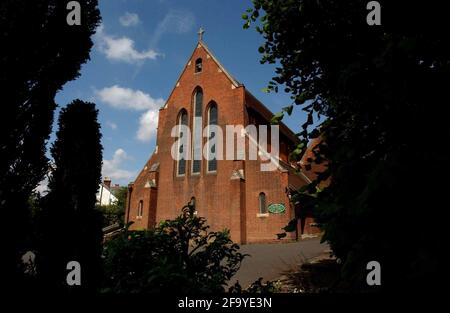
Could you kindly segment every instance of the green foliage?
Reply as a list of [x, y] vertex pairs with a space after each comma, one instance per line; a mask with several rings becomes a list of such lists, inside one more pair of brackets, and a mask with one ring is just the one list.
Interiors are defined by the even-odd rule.
[[232, 286], [229, 288], [229, 292], [232, 293], [250, 293], [254, 294], [261, 293], [265, 294], [270, 293], [275, 293], [280, 291], [280, 286], [275, 282], [270, 281], [266, 281], [266, 283], [263, 283], [263, 278], [259, 278], [259, 279], [249, 285], [247, 288], [243, 289], [241, 285], [237, 282]]
[[289, 116], [292, 114], [293, 109], [293, 105], [289, 105], [289, 106], [283, 108], [283, 111], [287, 113]]
[[109, 205], [96, 205], [96, 210], [102, 214], [103, 218], [103, 227], [105, 227], [117, 223], [121, 225], [124, 225], [125, 208], [127, 196], [127, 187], [123, 186], [113, 193], [117, 199], [116, 203]]
[[103, 227], [109, 226], [117, 223], [121, 225], [124, 225], [124, 216], [125, 212], [123, 207], [121, 207], [117, 204], [105, 205], [102, 206], [97, 204], [96, 206], [96, 210], [102, 214], [103, 218], [103, 224], [102, 222]]
[[127, 196], [128, 188], [125, 186], [120, 186], [117, 191], [114, 191], [114, 196], [118, 199], [116, 204], [121, 210], [125, 211]]
[[82, 290], [94, 290], [99, 284], [100, 277], [102, 233], [101, 228], [101, 216], [95, 209], [96, 195], [101, 176], [102, 152], [100, 126], [97, 120], [98, 111], [93, 103], [87, 103], [80, 100], [76, 100], [61, 110], [58, 124], [59, 128], [56, 134], [56, 140], [52, 146], [51, 151], [54, 162], [54, 168], [49, 179], [49, 193], [41, 200], [42, 212], [40, 228], [41, 238], [37, 256], [38, 270], [42, 283], [52, 290], [63, 290], [67, 288], [66, 279], [67, 272], [66, 266], [69, 261], [77, 261], [82, 265], [83, 277]]
[[277, 113], [273, 116], [271, 120], [271, 124], [279, 124], [282, 119], [283, 119], [284, 115], [284, 113], [283, 112], [279, 112]]
[[20, 255], [30, 247], [25, 244], [25, 238], [30, 236], [30, 210], [27, 201], [32, 191], [43, 178], [48, 169], [48, 161], [45, 155], [47, 141], [52, 128], [53, 115], [56, 105], [54, 98], [56, 93], [65, 83], [78, 77], [81, 65], [89, 59], [89, 53], [93, 44], [90, 38], [93, 34], [100, 20], [100, 14], [97, 5], [97, 0], [80, 0], [82, 11], [82, 25], [74, 27], [67, 26], [66, 17], [68, 12], [66, 8], [67, 1], [47, 0], [2, 0], [0, 6], [0, 40], [2, 44], [0, 55], [0, 93], [2, 97], [2, 120], [0, 126], [0, 209], [4, 220], [9, 227], [2, 227], [6, 234], [1, 236], [5, 265], [1, 269], [1, 277], [10, 289], [20, 285], [20, 275], [17, 264], [20, 260]]
[[123, 293], [160, 293], [168, 292], [172, 294], [181, 293], [205, 293], [224, 292], [227, 281], [237, 272], [244, 257], [239, 251], [239, 246], [231, 241], [228, 231], [210, 232], [205, 219], [194, 214], [195, 209], [192, 205], [188, 205], [183, 208], [183, 214], [174, 219], [162, 222], [154, 229], [142, 231], [131, 231], [127, 229], [123, 233], [106, 243], [104, 251], [105, 274], [104, 292]]
[[[445, 219], [433, 217], [441, 215], [450, 173], [449, 153], [444, 143], [448, 142], [450, 127], [445, 113], [448, 84], [450, 80], [450, 29], [445, 21], [448, 10], [433, 1], [425, 6], [410, 5], [407, 1], [381, 1], [382, 13], [382, 26], [367, 26], [367, 1], [355, 0], [344, 1], [324, 0], [253, 0], [253, 7], [244, 19], [247, 28], [253, 23], [265, 39], [265, 43], [259, 50], [262, 54], [261, 63], [279, 64], [267, 90], [276, 92], [278, 87], [285, 87], [291, 93], [293, 104], [301, 107], [308, 115], [299, 135], [303, 144], [320, 135], [323, 140], [314, 153], [318, 163], [328, 159], [328, 166], [309, 187], [298, 194], [303, 209], [313, 210], [325, 233], [323, 239], [329, 242], [335, 255], [342, 261], [341, 279], [353, 290], [375, 290], [365, 283], [367, 261], [379, 260], [383, 273], [382, 288], [390, 290], [420, 285], [435, 286], [443, 280], [441, 272], [445, 271], [444, 255], [441, 247], [445, 245]], [[324, 116], [326, 121], [311, 130], [316, 117]], [[330, 178], [330, 185], [318, 192], [317, 185]], [[298, 160], [302, 154], [297, 149], [293, 158]]]

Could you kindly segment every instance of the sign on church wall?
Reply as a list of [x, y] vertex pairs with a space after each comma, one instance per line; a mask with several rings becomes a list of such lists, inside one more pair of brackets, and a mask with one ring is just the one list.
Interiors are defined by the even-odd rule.
[[280, 214], [286, 212], [285, 205], [281, 203], [273, 203], [275, 204], [270, 204], [268, 207], [268, 211], [271, 213], [276, 214]]

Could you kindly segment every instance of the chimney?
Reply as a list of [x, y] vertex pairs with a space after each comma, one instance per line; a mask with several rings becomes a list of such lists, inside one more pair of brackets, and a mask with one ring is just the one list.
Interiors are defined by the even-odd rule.
[[109, 190], [111, 186], [111, 179], [109, 177], [105, 177], [103, 183]]

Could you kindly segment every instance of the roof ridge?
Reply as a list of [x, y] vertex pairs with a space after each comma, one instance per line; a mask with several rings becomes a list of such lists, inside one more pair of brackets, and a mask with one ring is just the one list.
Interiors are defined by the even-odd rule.
[[236, 87], [245, 86], [241, 83], [231, 75], [228, 71], [216, 57], [214, 54], [205, 43], [202, 40], [198, 42], [197, 49], [199, 44], [200, 45], [201, 45], [216, 63], [222, 71], [230, 80], [235, 86]]
[[201, 45], [221, 70], [227, 77], [232, 83], [235, 87], [244, 87], [244, 84], [241, 83], [230, 74], [209, 48], [203, 41], [204, 40], [200, 40], [195, 47], [192, 52], [175, 82], [175, 86], [172, 89], [168, 97], [167, 98], [165, 104], [159, 109], [164, 109], [167, 107], [168, 101], [172, 95], [178, 84], [180, 80], [187, 68], [189, 63], [191, 60], [197, 48], [198, 49]]

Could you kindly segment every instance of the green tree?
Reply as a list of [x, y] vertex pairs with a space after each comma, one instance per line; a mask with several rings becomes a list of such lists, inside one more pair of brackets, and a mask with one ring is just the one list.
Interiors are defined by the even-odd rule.
[[[321, 136], [322, 142], [315, 150], [316, 162], [328, 161], [327, 167], [310, 186], [299, 191], [297, 198], [303, 199], [304, 209], [312, 208], [324, 231], [323, 240], [329, 242], [335, 255], [342, 261], [341, 278], [348, 288], [358, 290], [379, 290], [366, 284], [367, 263], [373, 260], [380, 261], [382, 270], [382, 289], [391, 290], [421, 286], [433, 289], [443, 282], [444, 258], [445, 219], [441, 217], [446, 199], [449, 171], [449, 151], [445, 146], [450, 134], [447, 111], [447, 86], [450, 79], [450, 29], [446, 23], [448, 9], [433, 1], [421, 6], [404, 1], [380, 1], [382, 26], [370, 26], [366, 23], [367, 1], [355, 0], [344, 1], [326, 0], [253, 0], [254, 7], [244, 14], [244, 28], [249, 28], [253, 22], [266, 41], [258, 50], [263, 54], [261, 63], [278, 64], [274, 76], [267, 89], [276, 93], [280, 87], [292, 94], [292, 103], [278, 115], [278, 121], [296, 105], [300, 106], [308, 115], [300, 134], [304, 146], [310, 138]], [[329, 187], [318, 189], [318, 184], [331, 177]], [[302, 145], [292, 156], [296, 160], [302, 155]], [[317, 126], [316, 116], [322, 116], [326, 120]]]
[[2, 46], [0, 53], [0, 93], [2, 97], [2, 121], [0, 125], [0, 208], [5, 226], [1, 228], [5, 233], [1, 235], [2, 256], [1, 277], [11, 291], [15, 286], [20, 286], [20, 255], [26, 250], [25, 239], [29, 234], [29, 214], [28, 199], [32, 191], [42, 179], [48, 168], [48, 161], [45, 155], [46, 147], [53, 121], [53, 113], [56, 107], [54, 99], [56, 93], [65, 83], [78, 77], [81, 65], [87, 61], [92, 44], [91, 38], [100, 20], [100, 15], [97, 5], [97, 0], [79, 0], [82, 10], [82, 24], [78, 26], [67, 26], [66, 17], [69, 11], [66, 9], [67, 1], [47, 0], [5, 0], [0, 2], [0, 39]]
[[117, 205], [120, 209], [124, 211], [125, 209], [127, 197], [128, 188], [126, 186], [122, 186], [115, 191], [114, 190], [114, 194], [118, 200], [117, 201]]
[[97, 204], [96, 206], [96, 210], [102, 215], [102, 226], [105, 227], [112, 225], [117, 223], [123, 226], [124, 212], [121, 207], [120, 207], [116, 204], [105, 205], [101, 205]]
[[127, 197], [127, 190], [128, 190], [126, 186], [122, 186], [117, 190], [113, 192], [117, 199], [117, 202], [109, 205], [102, 205], [96, 204], [96, 208], [103, 216], [103, 225], [104, 227], [118, 223], [121, 225], [124, 225], [125, 206]]
[[42, 283], [52, 290], [60, 291], [72, 288], [67, 286], [66, 279], [67, 273], [66, 266], [69, 261], [79, 261], [82, 271], [82, 283], [80, 289], [91, 291], [98, 287], [101, 270], [101, 247], [102, 243], [101, 216], [95, 209], [96, 195], [101, 176], [102, 152], [100, 126], [97, 120], [98, 112], [95, 108], [95, 104], [76, 100], [61, 110], [58, 126], [57, 137], [51, 149], [52, 156], [54, 160], [54, 169], [51, 174], [48, 185], [49, 191], [42, 201], [41, 231], [42, 236], [37, 255], [38, 271]]
[[105, 269], [105, 284], [104, 292], [123, 293], [163, 293], [168, 292], [172, 294], [181, 293], [211, 293], [224, 292], [227, 282], [238, 270], [242, 261], [245, 256], [239, 252], [239, 246], [231, 241], [228, 231], [210, 232], [205, 219], [194, 214], [196, 208], [190, 204], [183, 208], [183, 214], [172, 220], [166, 220], [154, 229], [142, 231], [132, 231], [128, 229], [107, 243], [104, 251]]

